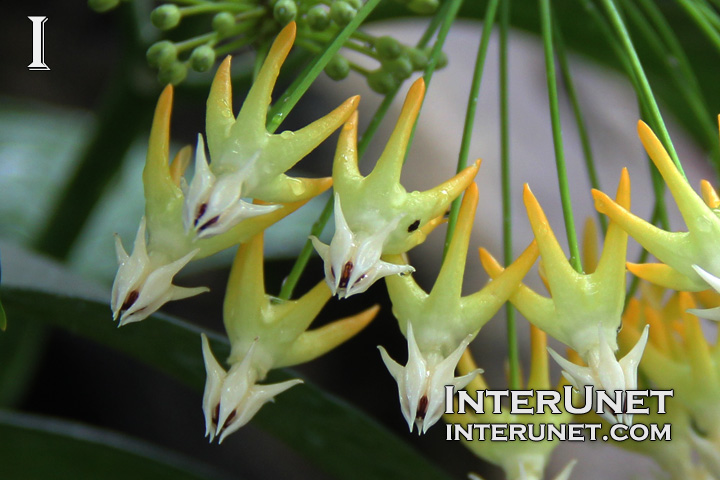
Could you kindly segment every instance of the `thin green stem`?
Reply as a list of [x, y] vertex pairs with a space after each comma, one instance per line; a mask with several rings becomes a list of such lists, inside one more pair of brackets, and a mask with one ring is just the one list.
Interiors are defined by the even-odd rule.
[[615, 29], [635, 75], [639, 89], [637, 92], [649, 109], [649, 117], [656, 126], [659, 137], [679, 171], [686, 179], [685, 174], [670, 137], [648, 80], [626, 27], [613, 0], [602, 0], [611, 23]]
[[552, 127], [557, 173], [566, 232], [570, 251], [570, 263], [576, 271], [582, 273], [580, 251], [572, 211], [572, 204], [565, 162], [560, 118], [553, 44], [553, 30], [550, 0], [541, 0], [540, 3], [543, 43], [545, 55], [545, 61], [548, 90], [550, 113]]
[[[510, 14], [510, 0], [504, 0], [500, 9], [499, 22], [500, 26], [499, 45], [500, 117], [501, 174], [502, 192], [503, 238], [503, 246], [504, 264], [509, 266], [513, 259], [511, 184], [509, 126], [509, 96], [508, 87], [509, 83], [508, 68], [508, 38]], [[511, 302], [506, 302], [506, 329], [508, 349], [509, 382], [509, 389], [517, 390], [522, 388], [521, 381], [519, 350], [516, 328], [516, 312]]]
[[[296, 260], [290, 272], [284, 282], [278, 295], [279, 299], [290, 299], [314, 251], [311, 241], [307, 240]], [[361, 160], [366, 150], [400, 89], [400, 84], [395, 89], [387, 94], [371, 119], [370, 123], [361, 137], [358, 144], [358, 155]], [[449, 3], [446, 2], [441, 6], [418, 43], [416, 48], [424, 48], [430, 40], [448, 11]], [[319, 237], [323, 232], [333, 212], [333, 200], [331, 196], [327, 201], [320, 215], [312, 227], [310, 235]]]
[[[430, 83], [440, 57], [442, 53], [442, 49], [450, 29], [464, 0], [448, 0], [448, 8], [446, 14], [440, 26], [437, 37], [430, 54], [428, 62], [423, 75], [426, 87], [429, 88]], [[419, 115], [415, 122], [409, 140], [409, 145], [412, 145]], [[405, 162], [411, 148], [408, 148], [405, 154], [406, 155]], [[424, 103], [425, 97], [421, 102], [421, 108]]]
[[182, 52], [207, 43], [212, 42], [219, 35], [215, 32], [211, 32], [196, 37], [179, 42], [175, 43], [175, 46], [178, 52]]
[[[468, 159], [480, 88], [482, 81], [486, 57], [499, 0], [489, 0], [483, 22], [481, 39], [478, 48], [472, 81], [467, 104], [464, 126], [456, 170], [458, 173], [466, 168]], [[453, 235], [458, 216], [462, 198], [458, 198], [452, 204], [448, 220], [448, 224], [443, 255], [443, 259], [447, 252]]]
[[678, 2], [685, 10], [715, 47], [720, 52], [720, 35], [715, 24], [709, 19], [707, 10], [700, 8], [692, 2], [687, 0], [677, 0]]
[[329, 62], [378, 4], [381, 0], [368, 0], [349, 24], [338, 33], [331, 43], [327, 45], [325, 51], [312, 62], [297, 78], [288, 88], [286, 92], [281, 96], [271, 109], [268, 116], [268, 130], [271, 134], [276, 130]]
[[625, 2], [627, 12], [656, 55], [661, 61], [670, 74], [670, 78], [689, 106], [699, 125], [706, 143], [711, 148], [711, 160], [717, 174], [720, 174], [720, 148], [718, 144], [716, 131], [708, 120], [712, 117], [707, 107], [698, 83], [688, 63], [683, 50], [672, 30], [665, 22], [662, 14], [651, 0], [640, 0], [657, 29], [656, 31], [643, 13], [630, 1]]
[[[571, 103], [582, 147], [588, 178], [592, 188], [597, 190], [601, 190], [594, 158], [592, 151], [589, 135], [585, 121], [575, 88], [564, 45], [564, 41], [560, 27], [558, 22], [555, 22], [554, 32], [556, 44], [556, 52], [562, 78], [566, 93]], [[603, 234], [607, 228], [607, 218], [599, 212], [596, 211]]]

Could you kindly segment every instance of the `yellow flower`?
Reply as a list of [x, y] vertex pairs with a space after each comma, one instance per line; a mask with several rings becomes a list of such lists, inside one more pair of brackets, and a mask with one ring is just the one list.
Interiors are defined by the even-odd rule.
[[[583, 385], [592, 385], [597, 389], [611, 391], [636, 389], [637, 375], [636, 369], [643, 350], [646, 334], [641, 337], [634, 349], [620, 361], [616, 360], [614, 353], [617, 349], [616, 331], [620, 328], [625, 295], [625, 264], [627, 241], [627, 235], [614, 221], [608, 228], [602, 255], [595, 270], [586, 274], [576, 272], [569, 263], [552, 230], [542, 209], [527, 185], [524, 191], [524, 199], [529, 218], [542, 258], [542, 268], [551, 298], [543, 297], [522, 284], [509, 299], [531, 323], [576, 351], [589, 366], [582, 367], [565, 360], [552, 350], [551, 354], [564, 370], [564, 374], [574, 387], [583, 392]], [[623, 170], [616, 198], [620, 204], [629, 207], [630, 199], [630, 185], [627, 171]], [[486, 251], [481, 251], [483, 266], [493, 279], [502, 272], [502, 267]], [[631, 418], [620, 415], [619, 421], [631, 422]]]
[[[528, 480], [541, 480], [545, 478], [544, 471], [552, 452], [559, 443], [558, 439], [539, 441], [484, 441], [463, 439], [463, 444], [477, 456], [502, 468], [507, 479]], [[484, 401], [484, 413], [473, 412], [446, 414], [442, 417], [446, 423], [462, 425], [467, 429], [469, 424], [512, 424], [524, 423], [535, 429], [541, 424], [552, 424], [558, 426], [570, 422], [573, 416], [563, 410], [559, 415], [551, 412], [519, 415], [514, 415], [507, 412], [493, 413], [492, 399], [485, 396]], [[531, 362], [530, 373], [527, 383], [527, 390], [549, 390], [550, 382], [547, 353], [547, 337], [545, 333], [531, 325]], [[468, 349], [463, 355], [457, 368], [460, 374], [467, 374], [478, 369]], [[488, 386], [480, 373], [468, 385], [468, 391], [487, 390]], [[575, 463], [573, 459], [553, 480], [568, 480]], [[527, 406], [535, 408], [534, 400]], [[557, 388], [562, 393], [562, 384]]]
[[424, 241], [428, 233], [438, 225], [451, 202], [471, 183], [479, 166], [479, 161], [449, 180], [427, 191], [407, 192], [400, 182], [401, 171], [414, 125], [420, 109], [425, 90], [424, 80], [419, 79], [410, 88], [399, 118], [387, 144], [374, 169], [366, 178], [358, 171], [357, 134], [357, 112], [352, 115], [341, 131], [333, 167], [333, 181], [335, 192], [335, 213], [336, 229], [331, 242], [327, 245], [312, 237], [315, 248], [324, 260], [326, 279], [333, 292], [341, 298], [365, 291], [373, 283], [384, 276], [413, 272], [413, 268], [409, 266], [398, 267], [382, 260], [380, 255], [404, 253]]
[[715, 444], [720, 452], [720, 345], [710, 345], [703, 332], [698, 318], [688, 312], [695, 306], [692, 296], [686, 292], [676, 292], [660, 310], [653, 307], [647, 300], [632, 302], [628, 308], [627, 328], [620, 332], [619, 339], [622, 346], [626, 348], [640, 336], [640, 331], [647, 325], [651, 326], [651, 334], [640, 369], [651, 383], [661, 389], [674, 389], [672, 409], [679, 403], [687, 410], [694, 421], [699, 434]]
[[[120, 319], [120, 326], [145, 319], [168, 301], [192, 296], [207, 290], [203, 287], [187, 289], [172, 285], [173, 276], [192, 260], [199, 259], [246, 241], [302, 206], [312, 197], [328, 189], [333, 181], [329, 178], [313, 179], [291, 178], [284, 173], [338, 128], [357, 107], [358, 97], [351, 98], [331, 113], [296, 132], [287, 131], [276, 135], [269, 134], [265, 127], [267, 109], [279, 70], [293, 43], [296, 27], [291, 23], [280, 34], [274, 43], [237, 117], [232, 113], [230, 58], [226, 59], [218, 70], [209, 95], [207, 113], [207, 138], [212, 162], [208, 164], [203, 139], [199, 137], [195, 158], [195, 174], [189, 186], [183, 176], [191, 158], [191, 149], [185, 148], [169, 163], [169, 142], [173, 89], [170, 85], [162, 92], [155, 111], [143, 180], [146, 203], [145, 215], [138, 230], [132, 255], [128, 255], [117, 237], [116, 246], [119, 267], [113, 287], [111, 303], [114, 319]], [[256, 198], [253, 204], [242, 201], [247, 197]]]
[[[705, 201], [697, 195], [677, 169], [659, 140], [645, 123], [639, 121], [638, 132], [644, 147], [665, 180], [675, 200], [688, 228], [688, 232], [667, 232], [630, 213], [629, 209], [617, 204], [600, 191], [593, 191], [597, 210], [605, 214], [618, 224], [646, 249], [663, 263], [636, 264], [628, 263], [628, 269], [637, 276], [651, 282], [674, 290], [699, 291], [710, 287], [720, 291], [720, 256], [716, 245], [720, 237], [720, 219], [716, 213], [720, 200], [708, 181], [703, 181], [702, 188]], [[693, 310], [697, 315], [716, 320], [720, 320], [720, 308], [705, 310]]]
[[375, 316], [380, 307], [375, 306], [355, 316], [336, 321], [314, 330], [307, 329], [332, 295], [323, 280], [298, 300], [283, 301], [266, 294], [264, 286], [263, 257], [263, 239], [260, 233], [238, 250], [231, 272], [224, 305], [224, 323], [232, 346], [228, 362], [231, 366], [226, 373], [212, 354], [207, 338], [203, 335], [203, 352], [207, 373], [203, 406], [206, 422], [206, 435], [212, 440], [217, 436], [220, 441], [247, 423], [261, 407], [274, 396], [303, 381], [296, 379], [270, 385], [259, 384], [271, 369], [300, 364], [321, 356], [347, 340], [365, 327]]
[[[478, 199], [478, 188], [473, 182], [465, 193], [459, 214], [457, 227], [433, 289], [428, 295], [411, 276], [389, 276], [385, 279], [393, 307], [393, 312], [408, 343], [408, 362], [404, 367], [392, 360], [384, 348], [379, 346], [384, 363], [397, 382], [402, 410], [410, 430], [416, 425], [419, 433], [423, 433], [441, 417], [446, 384], [461, 390], [471, 380], [477, 371], [455, 379], [454, 369], [462, 354], [484, 324], [491, 319], [520, 283], [537, 258], [537, 247], [534, 242], [525, 251], [506, 271], [479, 291], [466, 297], [461, 296], [468, 247]], [[385, 260], [395, 263], [405, 262], [402, 255], [386, 255]]]

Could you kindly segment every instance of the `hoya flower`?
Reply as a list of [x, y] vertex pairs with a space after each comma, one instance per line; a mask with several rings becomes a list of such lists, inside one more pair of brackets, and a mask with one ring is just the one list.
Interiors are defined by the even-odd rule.
[[430, 190], [409, 192], [400, 184], [401, 171], [414, 125], [424, 96], [425, 84], [420, 78], [410, 88], [397, 123], [385, 148], [372, 172], [365, 178], [358, 170], [357, 135], [357, 113], [353, 113], [341, 131], [333, 167], [333, 183], [335, 191], [335, 232], [329, 246], [324, 244], [316, 238], [312, 238], [313, 244], [324, 261], [326, 280], [334, 294], [342, 298], [363, 292], [374, 282], [385, 276], [413, 272], [413, 268], [407, 265], [393, 266], [382, 259], [382, 255], [404, 253], [424, 241], [428, 233], [440, 223], [451, 202], [472, 182], [479, 166], [479, 161], [445, 182]]
[[[717, 375], [710, 372], [718, 367], [706, 363], [708, 358], [714, 358], [717, 349], [709, 345], [703, 336], [697, 318], [686, 312], [692, 305], [692, 299], [688, 293], [674, 293], [664, 305], [656, 306], [655, 299], [647, 296], [645, 288], [641, 300], [631, 299], [623, 316], [624, 329], [617, 335], [621, 349], [627, 349], [634, 344], [644, 328], [651, 325], [648, 343], [640, 368], [646, 382], [638, 387], [642, 390], [649, 388], [674, 389], [674, 397], [666, 400], [664, 413], [658, 413], [657, 398], [653, 397], [649, 406], [649, 414], [634, 417], [636, 422], [648, 425], [672, 424], [672, 442], [617, 442], [618, 446], [647, 455], [655, 459], [672, 480], [697, 480], [713, 478], [708, 471], [713, 471], [716, 478], [720, 470], [713, 469], [717, 462], [720, 443], [718, 437], [718, 387]], [[711, 458], [704, 458], [703, 451], [714, 443]], [[692, 452], [697, 450], [700, 463]]]
[[[720, 235], [720, 220], [717, 213], [720, 200], [709, 183], [703, 180], [702, 188], [706, 202], [694, 191], [677, 169], [659, 140], [645, 123], [639, 121], [638, 132], [645, 149], [665, 180], [675, 200], [688, 228], [688, 232], [667, 232], [630, 213], [629, 209], [614, 202], [601, 192], [593, 191], [597, 210], [611, 218], [647, 250], [663, 263], [634, 264], [628, 263], [628, 268], [633, 274], [650, 282], [675, 290], [698, 291], [710, 288], [720, 292], [720, 257], [717, 246]], [[715, 308], [706, 310], [694, 310], [693, 314], [720, 321], [720, 309]]]
[[[137, 251], [128, 256], [120, 243], [116, 246], [119, 268], [114, 284], [111, 305], [114, 317], [123, 325], [145, 319], [168, 301], [187, 297], [208, 290], [204, 288], [185, 289], [172, 285], [173, 276], [188, 262], [208, 256], [245, 241], [299, 208], [311, 198], [329, 188], [332, 182], [330, 178], [314, 179], [292, 178], [284, 173], [338, 128], [357, 106], [358, 98], [354, 96], [328, 115], [295, 132], [286, 131], [276, 135], [269, 134], [265, 127], [268, 106], [271, 100], [271, 93], [281, 65], [292, 45], [295, 31], [293, 24], [285, 28], [276, 40], [237, 117], [232, 114], [230, 59], [225, 60], [218, 71], [210, 91], [207, 112], [207, 136], [211, 162], [208, 163], [203, 137], [199, 136], [195, 159], [195, 174], [189, 185], [183, 176], [192, 156], [189, 148], [181, 150], [173, 162], [169, 162], [169, 138], [173, 91], [169, 85], [160, 96], [153, 121], [143, 178], [146, 203], [145, 214], [136, 238]], [[242, 199], [248, 197], [256, 199], [252, 204]]]
[[[479, 457], [502, 468], [508, 480], [541, 480], [545, 478], [544, 472], [552, 452], [559, 443], [558, 439], [537, 441], [482, 441], [462, 439], [462, 444]], [[443, 418], [446, 423], [461, 425], [466, 429], [469, 424], [526, 424], [536, 437], [541, 435], [540, 426], [551, 424], [557, 426], [568, 423], [572, 420], [572, 415], [562, 409], [559, 413], [553, 413], [548, 409], [543, 413], [512, 415], [507, 410], [507, 406], [503, 406], [504, 411], [493, 413], [492, 399], [484, 397], [484, 414], [468, 410], [464, 413], [445, 414]], [[530, 334], [531, 342], [531, 357], [530, 372], [526, 387], [528, 391], [551, 389], [547, 353], [547, 335], [536, 327], [531, 326]], [[478, 369], [469, 350], [462, 357], [457, 367], [459, 374], [467, 374]], [[490, 388], [481, 375], [477, 375], [468, 385], [468, 395], [475, 397], [471, 392]], [[568, 480], [576, 461], [572, 460], [553, 480]], [[562, 383], [557, 389], [562, 392]]]
[[635, 307], [639, 312], [628, 319], [628, 328], [623, 330], [619, 336], [620, 344], [625, 347], [635, 341], [640, 336], [640, 332], [650, 326], [650, 337], [640, 369], [644, 376], [659, 389], [674, 389], [674, 394], [670, 408], [681, 405], [687, 410], [701, 437], [716, 444], [717, 452], [720, 452], [720, 346], [709, 342], [703, 332], [699, 319], [690, 313], [695, 304], [691, 295], [686, 292], [677, 292], [660, 309], [656, 308], [644, 299], [640, 305]]
[[[231, 58], [227, 57], [220, 66], [212, 84], [207, 104], [206, 127], [208, 148], [211, 160], [208, 164], [201, 136], [198, 142], [194, 176], [186, 190], [183, 211], [183, 224], [186, 231], [191, 231], [200, 238], [206, 238], [226, 232], [245, 219], [273, 212], [281, 206], [277, 204], [307, 200], [326, 190], [332, 182], [330, 178], [311, 179], [289, 177], [285, 173], [315, 148], [345, 122], [358, 105], [359, 96], [352, 97], [326, 116], [295, 132], [285, 131], [278, 134], [270, 134], [266, 128], [268, 108], [272, 100], [271, 95], [282, 65], [294, 42], [296, 31], [295, 22], [290, 22], [280, 33], [274, 42], [237, 116], [232, 111]], [[256, 205], [246, 202], [242, 198], [257, 199], [272, 205]]]
[[[617, 332], [620, 327], [625, 295], [625, 266], [627, 235], [618, 224], [611, 222], [606, 235], [603, 252], [595, 270], [585, 274], [575, 271], [569, 263], [552, 230], [542, 209], [527, 184], [524, 191], [524, 200], [528, 215], [540, 252], [546, 283], [552, 296], [548, 298], [540, 295], [523, 285], [510, 297], [511, 301], [531, 323], [576, 351], [588, 366], [582, 367], [570, 363], [551, 350], [552, 356], [560, 363], [566, 377], [582, 393], [584, 385], [591, 385], [597, 389], [609, 391], [636, 389], [637, 381], [637, 368], [648, 334], [643, 334], [632, 351], [619, 362], [614, 355], [617, 350]], [[627, 171], [623, 169], [616, 197], [617, 203], [630, 207], [630, 184]], [[493, 279], [502, 272], [502, 268], [486, 251], [481, 251], [481, 257], [484, 267]], [[620, 417], [618, 421], [632, 421], [629, 417]]]
[[[473, 182], [465, 193], [459, 214], [457, 227], [433, 289], [428, 295], [410, 276], [389, 276], [385, 279], [393, 307], [393, 312], [408, 342], [408, 361], [404, 367], [392, 359], [383, 347], [379, 347], [384, 363], [397, 383], [402, 412], [411, 432], [416, 425], [418, 434], [424, 433], [441, 418], [444, 402], [446, 385], [453, 385], [455, 390], [464, 388], [480, 370], [478, 369], [456, 378], [454, 370], [462, 354], [484, 324], [489, 321], [517, 287], [539, 254], [534, 243], [501, 275], [476, 293], [463, 297], [461, 292], [471, 231], [478, 199], [477, 186]], [[404, 262], [403, 255], [387, 255], [388, 262]]]
[[239, 248], [230, 274], [224, 306], [224, 323], [231, 345], [231, 352], [227, 362], [231, 366], [226, 372], [211, 352], [207, 338], [203, 336], [203, 352], [207, 374], [203, 405], [206, 424], [206, 434], [212, 442], [216, 437], [220, 441], [246, 424], [265, 403], [272, 401], [275, 396], [302, 381], [297, 379], [269, 385], [259, 384], [271, 369], [300, 364], [321, 356], [350, 338], [365, 327], [376, 315], [378, 307], [373, 307], [355, 316], [333, 322], [317, 329], [307, 329], [331, 296], [330, 290], [323, 280], [298, 300], [283, 301], [266, 294], [264, 285], [262, 233]]

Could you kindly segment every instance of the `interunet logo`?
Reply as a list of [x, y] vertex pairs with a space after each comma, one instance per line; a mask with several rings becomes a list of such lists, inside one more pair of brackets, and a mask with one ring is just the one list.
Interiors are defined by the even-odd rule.
[[[646, 399], [657, 398], [657, 414], [666, 414], [666, 397], [673, 397], [674, 390], [636, 390], [608, 392], [601, 390], [594, 390], [592, 386], [584, 386], [584, 405], [578, 407], [572, 404], [572, 386], [565, 386], [562, 394], [555, 390], [478, 390], [474, 400], [466, 391], [459, 391], [456, 403], [452, 386], [446, 386], [446, 414], [473, 412], [480, 414], [486, 413], [486, 399], [492, 407], [487, 413], [502, 414], [502, 400], [509, 401], [511, 415], [562, 414], [559, 404], [570, 414], [585, 414], [593, 411], [599, 414], [626, 415], [648, 415], [651, 408], [643, 406]], [[535, 441], [555, 440], [568, 441], [596, 441], [603, 425], [598, 423], [559, 424], [548, 423], [469, 423], [446, 425], [446, 440]], [[630, 426], [621, 423], [610, 426], [609, 434], [599, 437], [604, 441], [611, 439], [616, 441], [671, 440], [671, 424], [649, 424], [637, 423]]]
[[28, 70], [51, 70], [45, 63], [44, 52], [44, 25], [48, 18], [47, 16], [29, 16], [27, 17], [32, 23], [32, 37], [33, 41], [32, 56], [32, 61], [28, 66]]

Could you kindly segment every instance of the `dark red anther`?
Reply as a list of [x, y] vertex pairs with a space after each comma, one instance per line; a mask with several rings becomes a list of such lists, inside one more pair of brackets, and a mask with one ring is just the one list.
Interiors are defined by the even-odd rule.
[[212, 423], [213, 425], [217, 425], [219, 418], [219, 413], [220, 407], [219, 402], [213, 411], [212, 416]]
[[204, 224], [197, 230], [200, 232], [201, 232], [219, 221], [219, 216], [215, 216], [217, 217], [214, 217]]
[[418, 406], [417, 412], [416, 414], [416, 418], [423, 420], [424, 420], [425, 417], [427, 412], [428, 406], [429, 401], [427, 396], [423, 395], [420, 400]]
[[139, 296], [139, 292], [135, 290], [133, 290], [127, 297], [125, 301], [121, 307], [120, 311], [123, 312], [127, 310], [135, 303]]
[[339, 284], [339, 288], [346, 288], [348, 284], [349, 278], [352, 272], [353, 267], [353, 263], [349, 261], [344, 265]]
[[194, 221], [194, 225], [196, 228], [200, 218], [203, 216], [207, 209], [207, 205], [208, 204], [204, 203], [198, 207], [198, 210]]

